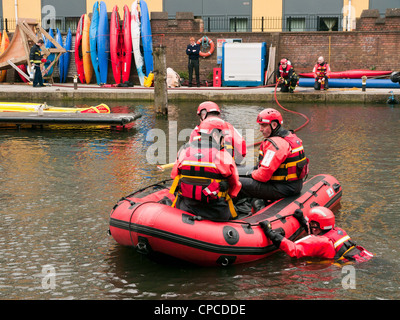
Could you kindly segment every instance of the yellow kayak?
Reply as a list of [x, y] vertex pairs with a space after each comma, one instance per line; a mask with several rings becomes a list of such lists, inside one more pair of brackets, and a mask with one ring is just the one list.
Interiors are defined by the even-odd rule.
[[110, 108], [106, 104], [102, 104], [95, 106], [85, 108], [59, 107], [48, 106], [46, 103], [42, 104], [25, 103], [11, 102], [0, 102], [0, 112], [39, 112], [40, 108], [44, 112], [54, 112], [77, 113], [110, 113]]

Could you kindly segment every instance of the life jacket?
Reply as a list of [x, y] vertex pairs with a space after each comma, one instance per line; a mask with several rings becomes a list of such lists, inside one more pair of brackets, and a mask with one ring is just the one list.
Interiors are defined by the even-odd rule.
[[332, 242], [334, 246], [336, 253], [334, 259], [338, 261], [345, 262], [351, 261], [362, 262], [366, 261], [372, 258], [373, 254], [366, 250], [362, 247], [357, 245], [343, 229], [335, 227], [327, 232], [322, 236], [328, 237]]
[[[187, 149], [182, 151], [186, 153], [186, 158], [182, 161], [179, 169], [181, 173], [175, 177], [169, 192], [174, 195], [177, 190], [176, 197], [171, 207], [175, 207], [179, 195], [202, 202], [206, 204], [212, 204], [213, 201], [217, 201], [223, 199], [228, 203], [229, 209], [233, 218], [237, 216], [232, 200], [228, 194], [229, 186], [227, 179], [222, 176], [214, 160], [216, 155], [215, 147], [204, 148], [204, 144], [200, 141], [190, 143]], [[201, 149], [197, 146], [203, 146]]]
[[[309, 159], [305, 155], [303, 146], [302, 142], [295, 134], [291, 133], [291, 134], [284, 136], [280, 137], [289, 143], [291, 148], [290, 153], [283, 163], [281, 164], [271, 177], [270, 180], [279, 181], [294, 181], [303, 179], [308, 173], [308, 167]], [[263, 153], [260, 149], [260, 157], [259, 155], [260, 164], [263, 159]], [[274, 144], [273, 139], [268, 138], [267, 140]]]
[[318, 62], [315, 67], [315, 72], [317, 76], [317, 78], [320, 78], [325, 77], [326, 73], [327, 74], [328, 67], [327, 63], [324, 62], [321, 66]]
[[282, 65], [280, 65], [279, 68], [279, 73], [281, 78], [287, 79], [289, 76], [289, 71], [293, 68], [292, 65], [288, 65], [287, 64], [286, 69], [283, 69]]
[[352, 241], [350, 237], [343, 229], [335, 227], [323, 235], [331, 240], [335, 249], [336, 253], [335, 257], [334, 258], [335, 260], [339, 260], [342, 256], [356, 245], [355, 242]]

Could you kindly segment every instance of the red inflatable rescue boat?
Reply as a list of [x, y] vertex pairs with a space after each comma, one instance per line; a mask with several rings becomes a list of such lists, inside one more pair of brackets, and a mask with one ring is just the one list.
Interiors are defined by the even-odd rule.
[[110, 226], [109, 230], [113, 238], [121, 245], [136, 247], [137, 251], [144, 254], [155, 253], [161, 253], [202, 266], [224, 266], [250, 262], [265, 258], [274, 253], [277, 249], [265, 235], [258, 222], [268, 220], [271, 224], [273, 229], [277, 230], [293, 241], [305, 233], [296, 218], [292, 216], [296, 209], [301, 209], [305, 216], [313, 206], [323, 206], [332, 209], [340, 203], [342, 192], [340, 184], [333, 176], [321, 174], [313, 177], [305, 182], [302, 191], [299, 195], [275, 201], [254, 214], [249, 214], [227, 222], [210, 221], [162, 203], [167, 199], [173, 200], [173, 196], [169, 192], [169, 187], [165, 181], [138, 191], [119, 200], [110, 213]]

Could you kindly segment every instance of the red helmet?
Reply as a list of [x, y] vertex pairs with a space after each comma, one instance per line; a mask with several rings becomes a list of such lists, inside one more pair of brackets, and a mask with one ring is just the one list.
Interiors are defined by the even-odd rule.
[[219, 130], [223, 135], [227, 135], [229, 134], [229, 130], [224, 120], [223, 120], [219, 118], [212, 118], [210, 119], [206, 119], [200, 123], [198, 127], [199, 129], [199, 133], [202, 134], [210, 134], [215, 130]]
[[220, 114], [220, 110], [219, 106], [215, 103], [211, 101], [207, 101], [202, 103], [198, 106], [197, 113], [197, 115], [201, 115], [200, 114], [202, 110], [206, 110], [208, 112], [206, 113], [213, 112], [218, 112], [218, 114]]
[[269, 124], [273, 121], [277, 121], [280, 125], [281, 124], [283, 123], [283, 119], [281, 113], [276, 110], [272, 108], [267, 108], [260, 112], [257, 118], [257, 123], [261, 123], [259, 124], [265, 123]]
[[282, 60], [281, 58], [280, 64], [287, 64], [288, 62], [289, 61], [285, 58], [283, 58]]
[[318, 223], [321, 230], [329, 230], [335, 227], [335, 217], [332, 211], [326, 207], [318, 206], [312, 208], [309, 212], [306, 217], [307, 221], [310, 223], [313, 221]]

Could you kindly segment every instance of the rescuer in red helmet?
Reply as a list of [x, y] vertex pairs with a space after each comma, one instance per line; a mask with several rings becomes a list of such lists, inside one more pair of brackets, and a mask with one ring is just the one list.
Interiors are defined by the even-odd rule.
[[224, 140], [228, 133], [224, 123], [220, 122], [204, 124], [200, 130], [201, 138], [188, 143], [179, 150], [178, 156], [171, 173], [171, 177], [174, 181], [169, 192], [176, 195], [175, 201], [172, 206], [205, 218], [226, 221], [237, 216], [232, 200], [236, 197], [241, 187], [238, 173], [236, 165], [232, 157], [224, 148]]
[[[294, 133], [282, 127], [283, 119], [279, 111], [271, 108], [267, 108], [260, 112], [257, 118], [257, 122], [265, 139], [260, 146], [259, 153], [259, 161], [257, 167], [253, 170], [246, 173], [246, 177], [239, 177], [243, 187], [237, 199], [245, 198], [262, 199], [265, 201], [270, 200], [274, 200], [298, 194], [301, 190], [303, 185], [303, 179], [308, 173], [308, 160], [305, 155], [302, 142]], [[258, 207], [263, 205], [258, 201]], [[257, 212], [261, 208], [255, 208]]]
[[288, 92], [293, 93], [297, 84], [298, 78], [295, 72], [293, 67], [286, 58], [282, 58], [280, 62], [278, 70], [279, 74], [279, 76], [278, 80], [280, 84], [281, 92]]
[[302, 210], [296, 210], [294, 216], [305, 230], [311, 229], [311, 234], [295, 242], [291, 241], [272, 229], [270, 223], [267, 221], [260, 222], [260, 225], [263, 229], [265, 234], [273, 243], [276, 247], [284, 251], [291, 257], [301, 258], [302, 257], [317, 257], [338, 260], [345, 262], [351, 261], [360, 262], [366, 261], [372, 258], [373, 254], [366, 250], [362, 247], [357, 245], [344, 230], [335, 226], [335, 217], [332, 211], [327, 208], [319, 206], [314, 206], [308, 213], [304, 219]]
[[225, 127], [227, 134], [225, 137], [225, 147], [228, 152], [232, 155], [236, 163], [240, 164], [245, 157], [247, 153], [247, 149], [246, 142], [238, 131], [229, 122], [225, 121], [220, 117], [221, 111], [219, 107], [215, 102], [209, 101], [205, 101], [198, 106], [197, 113], [200, 119], [200, 124], [195, 127], [190, 136], [189, 142], [200, 138], [200, 131], [205, 125], [209, 126], [210, 124], [207, 122], [214, 123], [223, 123]]

